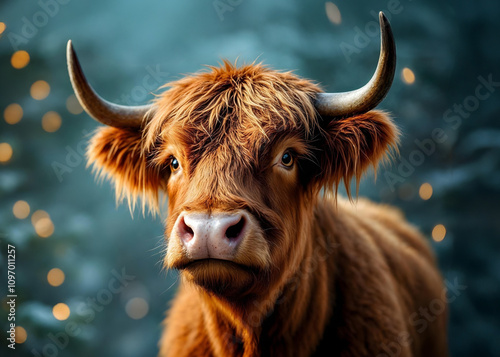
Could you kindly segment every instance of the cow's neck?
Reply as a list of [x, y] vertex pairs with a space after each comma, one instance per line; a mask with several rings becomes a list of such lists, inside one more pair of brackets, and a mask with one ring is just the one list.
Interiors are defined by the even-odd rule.
[[[296, 272], [284, 282], [279, 283], [280, 289], [269, 288], [267, 295], [255, 296], [248, 301], [228, 302], [216, 296], [202, 292], [203, 308], [206, 330], [216, 356], [238, 355], [247, 356], [260, 356], [259, 351], [269, 351], [269, 355], [307, 355], [311, 353], [322, 335], [330, 314], [332, 298], [324, 298], [332, 292], [331, 286], [334, 267], [330, 266], [332, 261], [331, 256], [334, 251], [334, 245], [317, 229], [313, 229], [310, 233], [303, 250], [304, 255]], [[295, 351], [286, 351], [287, 346], [295, 346]], [[290, 340], [301, 343], [289, 344]], [[268, 342], [273, 341], [272, 345]]]

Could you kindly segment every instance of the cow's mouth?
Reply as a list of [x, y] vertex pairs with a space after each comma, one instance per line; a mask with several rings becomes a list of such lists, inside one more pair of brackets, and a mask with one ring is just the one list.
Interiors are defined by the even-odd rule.
[[181, 266], [176, 268], [181, 271], [182, 276], [188, 281], [200, 286], [207, 290], [227, 297], [237, 295], [241, 295], [250, 290], [252, 286], [256, 283], [258, 274], [257, 269], [237, 263], [233, 261], [209, 258], [207, 259], [194, 260], [186, 263]]
[[175, 268], [181, 271], [188, 270], [195, 271], [199, 269], [203, 269], [206, 271], [213, 269], [221, 269], [219, 268], [228, 269], [235, 269], [235, 271], [243, 270], [250, 272], [254, 272], [255, 268], [254, 268], [229, 260], [213, 258], [208, 258], [204, 259], [200, 259], [188, 261], [183, 263]]

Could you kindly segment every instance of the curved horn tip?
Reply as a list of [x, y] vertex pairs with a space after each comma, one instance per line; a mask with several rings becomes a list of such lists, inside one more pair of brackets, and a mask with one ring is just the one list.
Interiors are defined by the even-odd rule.
[[376, 70], [371, 79], [366, 85], [358, 89], [347, 92], [337, 93], [318, 93], [315, 104], [316, 108], [321, 115], [325, 115], [333, 117], [344, 117], [350, 115], [364, 113], [374, 108], [383, 100], [391, 86], [394, 77], [396, 65], [396, 48], [393, 35], [389, 21], [383, 12], [379, 12], [381, 45], [378, 65]]
[[69, 52], [73, 50], [72, 41], [70, 38], [67, 43], [67, 53], [71, 53]]
[[100, 97], [90, 85], [86, 79], [75, 51], [72, 45], [72, 41], [68, 39], [67, 48], [67, 62], [70, 79], [76, 97], [84, 110], [93, 118], [103, 124], [114, 127], [127, 128], [141, 128], [145, 123], [145, 118], [152, 108], [151, 104], [139, 106], [128, 106], [118, 105], [107, 101]]
[[69, 65], [70, 62], [74, 62], [74, 61], [78, 62], [78, 57], [77, 59], [76, 53], [72, 44], [72, 39], [68, 40], [66, 48], [66, 57], [68, 65]]
[[380, 10], [379, 15], [379, 21], [381, 30], [386, 28], [390, 28], [390, 23], [388, 19], [382, 10], [381, 12]]
[[388, 21], [387, 17], [386, 16], [383, 11], [380, 11], [379, 14], [379, 19], [381, 23], [384, 22], [382, 23], [387, 23]]

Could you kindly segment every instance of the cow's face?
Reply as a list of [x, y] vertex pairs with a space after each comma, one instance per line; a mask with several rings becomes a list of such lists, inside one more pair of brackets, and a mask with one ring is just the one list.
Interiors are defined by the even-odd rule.
[[180, 269], [186, 279], [214, 292], [229, 296], [239, 296], [261, 291], [262, 285], [268, 286], [288, 279], [297, 268], [312, 230], [314, 206], [319, 189], [324, 186], [335, 187], [340, 181], [360, 174], [369, 163], [375, 164], [395, 137], [395, 129], [385, 115], [375, 112], [339, 120], [319, 117], [316, 112], [313, 99], [319, 91], [318, 87], [289, 73], [281, 73], [255, 65], [238, 68], [227, 64], [222, 68], [214, 68], [208, 72], [185, 78], [175, 83], [157, 101], [154, 117], [141, 132], [106, 127], [94, 137], [89, 151], [91, 160], [118, 180], [119, 188], [132, 193], [165, 191], [168, 197], [168, 214], [165, 233], [168, 247], [165, 259], [165, 267]]
[[99, 129], [92, 139], [88, 152], [89, 162], [115, 182], [118, 200], [126, 198], [134, 205], [139, 196], [155, 210], [158, 206], [159, 193], [164, 192], [168, 197], [168, 214], [165, 233], [168, 247], [165, 258], [165, 267], [180, 269], [185, 279], [211, 292], [230, 298], [240, 298], [265, 291], [280, 291], [272, 285], [283, 285], [298, 269], [313, 239], [314, 206], [321, 188], [334, 191], [342, 180], [348, 185], [352, 177], [359, 178], [368, 165], [376, 166], [389, 146], [396, 144], [397, 130], [383, 113], [370, 111], [386, 94], [394, 74], [394, 45], [389, 26], [381, 16], [381, 25], [383, 42], [381, 55], [375, 76], [366, 86], [349, 93], [322, 93], [315, 84], [289, 73], [277, 72], [257, 64], [238, 68], [226, 63], [220, 68], [212, 67], [206, 71], [169, 84], [170, 88], [150, 106], [128, 108], [114, 105], [99, 98], [86, 81], [70, 43], [67, 49], [70, 73], [76, 93], [87, 112], [103, 123], [112, 126]]
[[157, 103], [158, 109], [146, 130], [146, 146], [150, 145], [150, 157], [159, 170], [164, 173], [169, 210], [165, 233], [168, 243], [165, 266], [181, 269], [186, 278], [208, 289], [225, 294], [248, 294], [261, 283], [270, 284], [279, 271], [285, 271], [290, 259], [301, 250], [301, 243], [297, 237], [305, 217], [311, 215], [311, 172], [305, 169], [315, 165], [317, 150], [313, 145], [319, 130], [312, 98], [319, 90], [314, 84], [291, 75], [272, 71], [260, 66], [248, 66], [237, 69], [227, 63], [223, 68], [214, 68], [210, 72], [186, 78], [174, 84]]

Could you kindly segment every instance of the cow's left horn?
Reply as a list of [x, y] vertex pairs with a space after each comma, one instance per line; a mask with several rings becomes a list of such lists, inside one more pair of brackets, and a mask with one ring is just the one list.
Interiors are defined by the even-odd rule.
[[112, 127], [129, 128], [139, 128], [145, 124], [146, 118], [151, 109], [151, 105], [135, 106], [128, 106], [118, 105], [107, 101], [99, 96], [89, 84], [83, 72], [76, 54], [73, 48], [71, 40], [69, 40], [67, 46], [67, 61], [69, 74], [72, 85], [77, 98], [84, 109], [89, 115], [101, 123]]
[[315, 106], [319, 114], [334, 117], [344, 117], [364, 113], [374, 108], [381, 102], [388, 92], [391, 86], [394, 77], [396, 65], [396, 48], [390, 24], [382, 11], [379, 15], [381, 34], [381, 48], [379, 60], [376, 70], [370, 81], [364, 86], [356, 90], [340, 93], [319, 93], [316, 98]]

